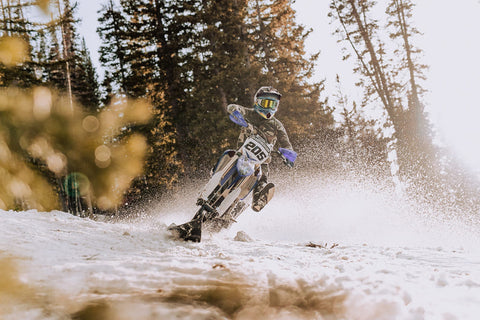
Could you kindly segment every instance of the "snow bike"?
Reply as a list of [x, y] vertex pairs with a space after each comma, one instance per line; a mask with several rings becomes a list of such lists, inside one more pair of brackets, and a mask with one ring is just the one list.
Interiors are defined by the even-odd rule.
[[[214, 168], [210, 179], [201, 192], [196, 204], [200, 207], [191, 221], [180, 225], [171, 225], [168, 229], [174, 237], [187, 241], [200, 242], [202, 230], [217, 232], [230, 227], [248, 206], [244, 201], [254, 188], [262, 175], [261, 166], [270, 156], [273, 152], [273, 145], [269, 144], [252, 125], [247, 123], [240, 112], [234, 110], [229, 119], [238, 125], [245, 127], [250, 134], [238, 150], [226, 150], [220, 158]], [[280, 155], [285, 163], [293, 164], [296, 159], [297, 155], [294, 151], [282, 148], [275, 152]]]

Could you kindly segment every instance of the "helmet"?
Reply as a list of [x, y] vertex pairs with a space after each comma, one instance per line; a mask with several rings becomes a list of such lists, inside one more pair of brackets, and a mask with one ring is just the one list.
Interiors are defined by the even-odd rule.
[[274, 87], [264, 86], [259, 89], [256, 93], [254, 99], [254, 108], [257, 113], [261, 116], [266, 119], [273, 117], [277, 110], [282, 95]]

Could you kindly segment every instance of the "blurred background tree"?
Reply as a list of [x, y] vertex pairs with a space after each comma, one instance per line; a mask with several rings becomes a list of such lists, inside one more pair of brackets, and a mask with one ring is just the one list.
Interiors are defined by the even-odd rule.
[[48, 210], [56, 208], [75, 213], [86, 213], [93, 206], [101, 210], [111, 209], [120, 204], [132, 180], [142, 172], [145, 152], [147, 148], [145, 138], [139, 134], [123, 135], [121, 130], [132, 123], [146, 123], [151, 115], [149, 104], [143, 101], [115, 101], [99, 113], [94, 115], [85, 113], [77, 104], [71, 104], [67, 96], [61, 96], [45, 87], [36, 87], [30, 90], [11, 88], [0, 90], [0, 169], [7, 178], [3, 180], [0, 196], [2, 209], [27, 209], [34, 208]]
[[[37, 209], [42, 210], [61, 209], [77, 214], [85, 214], [94, 210], [110, 210], [121, 204], [125, 193], [133, 179], [142, 173], [147, 146], [145, 136], [125, 130], [148, 123], [152, 115], [150, 104], [144, 100], [116, 99], [99, 111], [94, 69], [84, 44], [80, 49], [74, 46], [75, 38], [73, 12], [68, 1], [64, 1], [64, 14], [60, 9], [60, 1], [56, 2], [60, 17], [45, 24], [32, 23], [25, 19], [25, 12], [33, 3], [18, 1], [14, 3], [1, 1], [3, 34], [0, 40], [0, 78], [2, 86], [7, 87], [0, 90], [0, 173], [3, 179], [0, 188], [0, 209]], [[63, 90], [63, 95], [38, 84], [49, 85]], [[51, 50], [46, 51], [47, 34], [50, 34]], [[57, 41], [59, 31], [63, 40], [63, 46]], [[43, 1], [39, 3], [46, 11], [47, 4]]]

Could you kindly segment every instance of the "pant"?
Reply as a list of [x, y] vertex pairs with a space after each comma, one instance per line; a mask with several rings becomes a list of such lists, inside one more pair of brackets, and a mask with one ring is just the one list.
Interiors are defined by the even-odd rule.
[[254, 198], [254, 202], [257, 195], [258, 197], [258, 195], [262, 189], [266, 186], [268, 182], [267, 182], [269, 171], [269, 165], [267, 164], [262, 164], [261, 166], [262, 174], [253, 191]]

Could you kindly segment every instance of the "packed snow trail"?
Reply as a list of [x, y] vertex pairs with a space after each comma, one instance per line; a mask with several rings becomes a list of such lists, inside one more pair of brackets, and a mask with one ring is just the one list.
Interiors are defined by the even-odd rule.
[[259, 319], [305, 319], [477, 319], [480, 312], [480, 251], [475, 247], [478, 243], [478, 229], [470, 225], [464, 228], [453, 219], [435, 220], [417, 215], [405, 204], [395, 204], [394, 198], [377, 192], [356, 192], [357, 186], [338, 185], [334, 187], [311, 189], [295, 194], [285, 185], [264, 212], [257, 214], [249, 210], [231, 230], [217, 235], [207, 236], [198, 244], [170, 240], [165, 233], [166, 225], [175, 220], [188, 219], [192, 214], [190, 204], [184, 204], [191, 195], [184, 195], [168, 205], [152, 209], [151, 215], [131, 222], [110, 223], [78, 218], [62, 212], [0, 212], [0, 319], [7, 319], [119, 319]]

